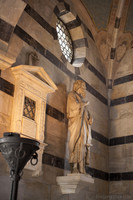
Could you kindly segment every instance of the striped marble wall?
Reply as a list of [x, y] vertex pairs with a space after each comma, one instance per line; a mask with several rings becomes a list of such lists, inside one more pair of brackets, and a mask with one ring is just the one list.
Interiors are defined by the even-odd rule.
[[[46, 0], [45, 3], [41, 0], [41, 4], [34, 0], [28, 2], [26, 6], [22, 15], [14, 29], [13, 38], [9, 46], [9, 50], [16, 56], [16, 62], [13, 66], [21, 64], [27, 64], [27, 58], [30, 52], [36, 52], [39, 59], [38, 65], [43, 67], [50, 77], [58, 87], [59, 89], [56, 93], [48, 97], [47, 102], [47, 112], [45, 132], [45, 142], [49, 145], [43, 155], [43, 174], [41, 177], [28, 180], [28, 175], [24, 176], [25, 180], [22, 185], [21, 191], [25, 188], [25, 195], [30, 198], [32, 191], [33, 185], [36, 184], [38, 190], [32, 199], [44, 199], [39, 194], [42, 187], [47, 188], [43, 195], [47, 195], [47, 199], [57, 199], [61, 195], [56, 184], [56, 176], [66, 174], [69, 170], [68, 158], [66, 152], [67, 133], [66, 104], [67, 94], [72, 88], [73, 82], [77, 79], [81, 79], [85, 81], [87, 89], [87, 98], [90, 102], [89, 109], [94, 119], [94, 122], [92, 128], [93, 146], [91, 149], [91, 159], [90, 166], [86, 166], [86, 171], [95, 178], [95, 184], [87, 191], [74, 196], [78, 200], [82, 195], [87, 200], [89, 196], [93, 199], [96, 199], [96, 195], [107, 195], [108, 193], [108, 143], [108, 110], [107, 103], [106, 82], [102, 63], [91, 32], [82, 21], [71, 5], [66, 1], [54, 1], [54, 2]], [[56, 21], [58, 17], [63, 20], [71, 35], [73, 41], [74, 51], [74, 58], [72, 64], [68, 63], [62, 55], [57, 38], [56, 31]], [[13, 90], [8, 90], [9, 87], [13, 88], [14, 82], [12, 77], [8, 78], [6, 75], [6, 71], [2, 71], [0, 81], [5, 81], [4, 86], [0, 88], [2, 95], [8, 95], [11, 100], [13, 97]], [[73, 194], [65, 197], [67, 199], [73, 199]], [[9, 102], [9, 106], [11, 106], [11, 102]], [[7, 78], [9, 83], [7, 85]], [[29, 187], [26, 186], [28, 182]]]
[[[70, 200], [74, 199], [81, 200], [83, 197], [85, 200], [92, 199], [108, 199], [109, 195], [124, 195], [125, 199], [132, 196], [132, 192], [133, 170], [132, 172], [133, 150], [132, 122], [133, 116], [133, 83], [133, 72], [132, 63], [133, 49], [130, 49], [121, 61], [114, 79], [113, 86], [110, 109], [110, 125], [109, 123], [106, 78], [104, 72], [104, 67], [101, 61], [100, 56], [95, 43], [95, 40], [89, 28], [82, 21], [82, 13], [76, 13], [74, 7], [70, 5], [70, 1], [57, 0], [53, 1], [47, 0], [33, 1], [23, 0], [25, 6], [24, 10], [17, 24], [14, 25], [12, 34], [9, 35], [8, 40], [10, 40], [8, 51], [12, 53], [16, 58], [16, 62], [12, 67], [22, 64], [28, 64], [28, 54], [35, 51], [39, 58], [38, 65], [44, 67], [44, 69], [58, 87], [58, 91], [53, 94], [48, 96], [47, 102], [45, 136], [45, 142], [49, 144], [43, 155], [43, 175], [32, 178], [30, 172], [25, 171], [24, 179], [22, 180], [21, 191], [25, 191], [23, 195], [22, 199], [48, 199], [52, 200], [57, 199]], [[94, 119], [92, 127], [92, 141], [90, 166], [86, 166], [86, 171], [94, 177], [94, 186], [89, 185], [89, 190], [78, 194], [62, 196], [56, 184], [56, 176], [63, 175], [69, 172], [70, 168], [68, 162], [68, 158], [66, 146], [67, 140], [67, 136], [66, 101], [68, 92], [71, 91], [73, 82], [78, 79], [84, 80], [87, 88], [87, 98], [90, 103], [88, 108]], [[0, 100], [2, 103], [0, 107], [0, 135], [10, 127], [12, 102], [14, 91], [14, 80], [9, 71], [11, 70], [1, 71], [0, 80]], [[71, 64], [63, 57], [57, 38], [56, 29], [56, 23], [58, 17], [63, 21], [70, 33], [73, 41], [74, 51], [74, 58]], [[1, 175], [0, 184], [4, 183], [4, 173], [6, 177], [8, 175], [4, 162], [1, 157], [0, 162], [0, 177]], [[115, 47], [112, 45], [110, 59], [113, 60], [115, 56]], [[120, 19], [116, 17], [115, 25], [115, 29], [119, 29]], [[109, 89], [112, 89], [112, 77], [110, 77], [110, 82]], [[4, 116], [9, 120], [4, 125]], [[33, 196], [33, 190], [35, 191]]]
[[111, 179], [110, 186], [110, 193], [115, 195], [117, 194], [121, 195], [123, 199], [132, 199], [133, 195], [132, 188], [131, 190], [133, 178], [133, 132], [133, 96], [133, 69], [132, 65], [133, 49], [129, 49], [124, 57], [119, 64], [118, 69], [115, 75], [113, 88], [112, 93], [112, 98], [110, 112], [111, 123], [110, 138], [109, 159], [110, 181]]

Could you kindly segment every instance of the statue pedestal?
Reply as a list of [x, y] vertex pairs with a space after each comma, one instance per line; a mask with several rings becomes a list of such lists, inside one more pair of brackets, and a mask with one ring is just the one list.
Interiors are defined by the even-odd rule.
[[89, 175], [77, 173], [72, 173], [74, 174], [69, 174], [66, 176], [60, 176], [56, 178], [56, 181], [57, 183], [60, 187], [62, 194], [69, 194], [76, 193], [83, 189], [88, 189], [89, 185], [90, 184], [94, 183], [94, 179]]

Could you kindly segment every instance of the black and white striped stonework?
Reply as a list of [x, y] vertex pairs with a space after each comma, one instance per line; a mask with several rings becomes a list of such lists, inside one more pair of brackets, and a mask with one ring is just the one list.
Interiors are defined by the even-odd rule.
[[[67, 3], [63, 2], [61, 2], [55, 7], [54, 12], [57, 17], [58, 18], [63, 21], [63, 22], [69, 31], [70, 34], [72, 39], [74, 50], [74, 55], [73, 59], [72, 64], [74, 67], [79, 67], [84, 63], [86, 55], [86, 49], [88, 46], [87, 40], [84, 36], [82, 29], [84, 28], [80, 19], [78, 16], [76, 16], [71, 12], [70, 7]], [[77, 74], [81, 73], [77, 69], [75, 70], [76, 74]]]

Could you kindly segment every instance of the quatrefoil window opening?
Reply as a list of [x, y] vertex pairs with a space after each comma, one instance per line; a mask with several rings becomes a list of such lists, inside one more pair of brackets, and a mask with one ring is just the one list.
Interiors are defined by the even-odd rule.
[[73, 58], [73, 47], [71, 37], [66, 27], [61, 20], [58, 19], [56, 24], [56, 28], [58, 39], [60, 46], [62, 52], [66, 59], [71, 63]]
[[35, 120], [35, 112], [36, 102], [29, 98], [25, 96], [24, 103], [23, 116], [24, 116], [30, 119]]

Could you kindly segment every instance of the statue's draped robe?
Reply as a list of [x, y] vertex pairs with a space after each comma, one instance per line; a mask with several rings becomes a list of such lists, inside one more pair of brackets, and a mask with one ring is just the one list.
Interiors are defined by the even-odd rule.
[[69, 146], [69, 163], [79, 163], [82, 161], [86, 161], [84, 160], [86, 157], [87, 153], [87, 149], [86, 144], [90, 145], [91, 143], [91, 135], [89, 126], [90, 122], [88, 118], [88, 114], [86, 109], [82, 107], [83, 103], [79, 95], [74, 92], [70, 92], [68, 96], [67, 103], [67, 112], [68, 124], [68, 128], [70, 133]]

